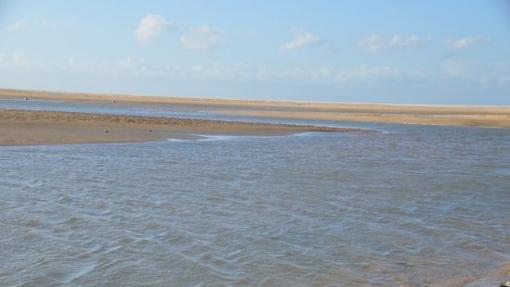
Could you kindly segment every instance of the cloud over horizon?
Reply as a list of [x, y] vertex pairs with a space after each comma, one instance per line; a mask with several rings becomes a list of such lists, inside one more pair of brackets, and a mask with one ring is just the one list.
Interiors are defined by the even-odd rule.
[[279, 48], [284, 51], [289, 50], [295, 50], [306, 46], [315, 43], [317, 43], [319, 40], [316, 36], [309, 32], [305, 31], [300, 31], [302, 32], [294, 32], [294, 38], [290, 41], [284, 44]]
[[385, 49], [394, 48], [408, 48], [421, 46], [425, 41], [424, 39], [416, 35], [404, 36], [398, 34], [394, 34], [390, 40], [378, 34], [372, 34], [367, 36], [360, 40], [359, 45], [362, 49], [368, 52], [379, 52]]
[[180, 43], [187, 49], [199, 51], [205, 51], [210, 49], [217, 45], [221, 41], [223, 37], [223, 32], [219, 30], [212, 28], [208, 26], [199, 26], [190, 29], [180, 37]]
[[461, 50], [474, 46], [484, 44], [489, 42], [487, 39], [479, 37], [469, 36], [465, 36], [467, 37], [463, 37], [456, 39], [455, 39], [448, 41], [451, 46], [454, 50]]
[[389, 46], [392, 47], [416, 47], [421, 45], [425, 42], [424, 41], [423, 39], [415, 35], [412, 35], [407, 37], [395, 34], [391, 39], [389, 42]]
[[140, 22], [134, 32], [136, 39], [140, 42], [145, 43], [150, 41], [169, 28], [173, 27], [173, 23], [166, 20], [163, 16], [151, 14], [147, 14]]
[[17, 31], [24, 29], [28, 27], [28, 23], [27, 23], [23, 21], [17, 21], [4, 27], [4, 30], [12, 32]]

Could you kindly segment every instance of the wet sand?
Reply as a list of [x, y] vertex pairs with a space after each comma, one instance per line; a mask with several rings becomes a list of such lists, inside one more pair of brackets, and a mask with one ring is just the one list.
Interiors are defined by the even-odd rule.
[[510, 262], [506, 262], [498, 268], [490, 271], [479, 277], [455, 277], [450, 279], [443, 282], [431, 285], [431, 287], [486, 287], [491, 286], [498, 287], [501, 283], [510, 281]]
[[166, 104], [199, 107], [222, 114], [299, 119], [333, 120], [367, 122], [456, 126], [474, 126], [487, 127], [510, 128], [510, 106], [459, 106], [437, 105], [412, 105], [325, 103], [278, 101], [257, 101], [174, 97], [163, 97], [103, 94], [73, 93], [66, 93], [43, 91], [31, 91], [0, 89], [0, 97], [7, 97], [54, 100], [100, 102], [132, 104]]
[[224, 121], [133, 116], [80, 113], [16, 110], [0, 110], [0, 145], [56, 144], [73, 143], [133, 142], [162, 140], [171, 138], [178, 139], [198, 139], [200, 134], [256, 135], [282, 135], [305, 132], [343, 132], [356, 131], [356, 129], [346, 129], [299, 125], [288, 125], [253, 123], [234, 122]]

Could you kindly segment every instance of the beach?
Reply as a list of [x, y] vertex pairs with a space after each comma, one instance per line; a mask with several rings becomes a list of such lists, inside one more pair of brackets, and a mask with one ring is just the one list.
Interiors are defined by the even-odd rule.
[[56, 144], [73, 143], [135, 142], [171, 139], [198, 139], [203, 135], [219, 134], [224, 135], [287, 135], [292, 133], [313, 132], [345, 132], [356, 131], [356, 129], [335, 128], [301, 125], [266, 124], [225, 121], [153, 117], [63, 112], [16, 110], [0, 110], [0, 145]]
[[4, 89], [0, 89], [0, 97], [52, 100], [125, 104], [162, 104], [180, 106], [187, 106], [207, 109], [218, 114], [260, 117], [268, 117], [288, 119], [324, 120], [366, 122], [408, 124], [454, 126], [470, 126], [504, 128], [510, 128], [510, 107], [506, 106], [432, 105], [337, 103], [315, 102], [269, 101], [265, 101], [198, 98], [150, 96], [80, 93], [72, 93], [45, 91], [35, 91]]

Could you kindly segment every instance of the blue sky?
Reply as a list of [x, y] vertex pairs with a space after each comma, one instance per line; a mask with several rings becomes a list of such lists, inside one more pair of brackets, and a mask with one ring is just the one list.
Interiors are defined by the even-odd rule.
[[18, 1], [0, 0], [0, 86], [14, 88], [184, 96], [259, 99], [287, 99], [311, 101], [476, 104], [510, 104], [510, 1], [501, 0], [443, 1], [163, 1]]

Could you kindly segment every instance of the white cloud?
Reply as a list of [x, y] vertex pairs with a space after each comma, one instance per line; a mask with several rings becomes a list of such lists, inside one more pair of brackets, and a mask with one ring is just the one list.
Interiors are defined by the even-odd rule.
[[260, 72], [257, 75], [258, 79], [269, 80], [288, 80], [326, 83], [345, 84], [376, 83], [382, 81], [412, 81], [425, 78], [425, 76], [420, 70], [400, 70], [394, 67], [388, 66], [366, 66], [362, 65], [348, 68], [337, 68], [324, 66], [313, 68], [292, 68], [275, 70], [271, 69], [259, 69]]
[[120, 67], [125, 67], [125, 68], [134, 66], [135, 64], [136, 66], [136, 61], [134, 57], [132, 56], [128, 56], [124, 58], [119, 60], [117, 63]]
[[399, 79], [402, 77], [402, 73], [398, 70], [392, 67], [387, 66], [377, 67], [371, 67], [361, 66], [350, 69], [337, 71], [336, 79], [340, 82], [345, 82], [374, 81], [382, 79]]
[[46, 20], [42, 20], [40, 23], [43, 28], [52, 29], [53, 29], [57, 28], [57, 24], [53, 22]]
[[[380, 82], [405, 81], [411, 81], [423, 78], [423, 74], [418, 71], [401, 70], [390, 66], [358, 66], [347, 68], [333, 67], [329, 66], [276, 68], [268, 66], [255, 65], [244, 63], [229, 63], [213, 62], [190, 65], [182, 65], [159, 63], [153, 63], [129, 56], [117, 59], [99, 61], [91, 59], [79, 59], [67, 57], [57, 61], [38, 60], [31, 58], [27, 58], [20, 51], [6, 54], [0, 54], [0, 69], [10, 68], [15, 69], [23, 69], [40, 73], [59, 71], [67, 74], [84, 75], [98, 77], [105, 79], [112, 78], [128, 80], [138, 78], [157, 80], [201, 80], [224, 81], [253, 81], [268, 82], [291, 81], [340, 85], [355, 84], [375, 84]], [[509, 81], [507, 69], [506, 77], [501, 79], [501, 83]], [[487, 78], [490, 82], [493, 78]]]
[[397, 35], [393, 35], [393, 36], [389, 42], [389, 46], [392, 47], [416, 47], [421, 45], [424, 41], [423, 39], [415, 35], [412, 35], [407, 37], [399, 35], [395, 34]]
[[28, 25], [26, 22], [20, 21], [16, 21], [15, 23], [8, 25], [4, 27], [4, 30], [13, 32], [14, 31], [18, 31], [23, 29], [29, 26]]
[[193, 50], [203, 51], [208, 50], [217, 45], [221, 40], [223, 36], [222, 32], [213, 28], [206, 26], [200, 26], [191, 29], [180, 37], [180, 42], [185, 48]]
[[392, 36], [389, 40], [382, 36], [378, 34], [372, 34], [360, 40], [360, 47], [365, 50], [369, 52], [378, 52], [388, 48], [406, 48], [417, 47], [421, 45], [425, 42], [421, 37], [414, 35], [408, 36], [404, 36], [396, 34]]
[[383, 37], [377, 34], [372, 34], [362, 39], [359, 44], [361, 48], [367, 51], [372, 52], [377, 52], [383, 49], [385, 45], [385, 41], [384, 41]]
[[488, 42], [488, 40], [483, 38], [477, 37], [473, 37], [469, 36], [471, 37], [464, 37], [448, 41], [452, 47], [452, 48], [456, 50], [460, 50], [473, 46], [486, 43]]
[[447, 76], [451, 78], [456, 79], [480, 83], [481, 84], [490, 84], [503, 85], [508, 83], [510, 72], [510, 62], [501, 61], [495, 62], [483, 62], [475, 60], [448, 59], [444, 63], [444, 68]]
[[11, 58], [12, 62], [16, 64], [27, 64], [28, 62], [28, 61], [24, 53], [25, 52], [16, 51], [12, 53]]
[[294, 33], [294, 39], [284, 44], [279, 48], [282, 50], [293, 50], [298, 49], [311, 44], [315, 43], [319, 41], [319, 39], [311, 33], [304, 31], [300, 31], [302, 32], [298, 32]]
[[178, 66], [168, 65], [161, 67], [152, 66], [151, 71], [157, 71], [166, 77], [175, 78], [211, 80], [244, 80], [271, 81], [289, 80], [293, 81], [306, 82], [337, 83], [343, 84], [350, 83], [370, 83], [385, 80], [410, 80], [420, 77], [421, 73], [414, 71], [401, 71], [395, 68], [387, 66], [377, 67], [371, 67], [363, 66], [343, 69], [331, 67], [323, 66], [312, 68], [304, 68], [298, 67], [277, 69], [240, 63], [208, 63], [204, 64], [188, 66]]
[[472, 74], [473, 72], [474, 67], [479, 66], [479, 64], [480, 63], [471, 61], [471, 62], [457, 60], [449, 59], [444, 62], [444, 67], [448, 75], [452, 77], [465, 78], [469, 78], [473, 76]]
[[0, 65], [4, 66], [15, 67], [31, 67], [36, 65], [37, 64], [26, 57], [24, 52], [20, 51], [12, 51], [14, 52], [6, 53], [1, 53], [0, 51]]
[[173, 24], [165, 19], [163, 16], [158, 15], [148, 14], [141, 20], [137, 28], [135, 29], [134, 33], [138, 41], [143, 42], [148, 42], [163, 32], [167, 29], [173, 26]]

